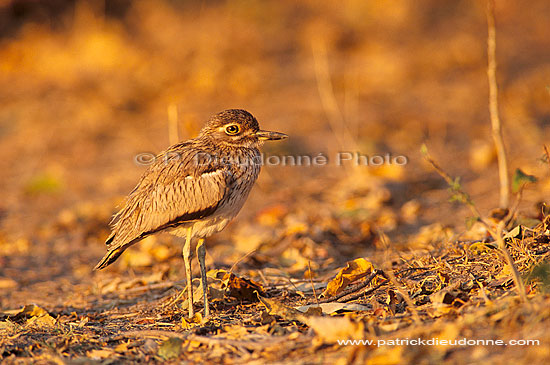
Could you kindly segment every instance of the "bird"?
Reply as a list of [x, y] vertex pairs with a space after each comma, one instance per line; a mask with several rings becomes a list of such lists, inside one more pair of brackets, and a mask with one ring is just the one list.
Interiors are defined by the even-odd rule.
[[202, 128], [197, 137], [174, 145], [156, 156], [135, 187], [129, 194], [120, 210], [114, 215], [110, 223], [111, 232], [106, 241], [107, 252], [93, 270], [100, 270], [113, 263], [126, 249], [148, 236], [161, 232], [167, 232], [186, 239], [182, 253], [186, 272], [189, 319], [194, 317], [192, 280], [191, 273], [191, 240], [198, 239], [196, 251], [199, 262], [204, 303], [204, 318], [210, 317], [205, 259], [206, 252], [205, 239], [213, 234], [222, 230], [240, 211], [258, 177], [262, 162], [259, 148], [266, 140], [281, 140], [287, 138], [286, 134], [272, 131], [260, 130], [258, 121], [251, 113], [242, 109], [228, 109], [213, 115]]

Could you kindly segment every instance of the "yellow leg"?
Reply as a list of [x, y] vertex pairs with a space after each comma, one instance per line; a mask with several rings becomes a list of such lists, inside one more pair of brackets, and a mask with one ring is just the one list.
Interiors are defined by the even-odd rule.
[[200, 264], [201, 280], [204, 302], [204, 316], [206, 319], [210, 315], [209, 311], [208, 296], [208, 287], [206, 273], [205, 259], [206, 251], [204, 241], [205, 241], [202, 237], [198, 242], [196, 250], [199, 263]]
[[191, 248], [192, 228], [188, 228], [186, 241], [183, 248], [183, 257], [185, 265], [186, 276], [187, 282], [188, 296], [189, 308], [188, 313], [190, 319], [194, 316], [193, 299], [193, 292], [191, 268], [190, 258], [191, 252]]

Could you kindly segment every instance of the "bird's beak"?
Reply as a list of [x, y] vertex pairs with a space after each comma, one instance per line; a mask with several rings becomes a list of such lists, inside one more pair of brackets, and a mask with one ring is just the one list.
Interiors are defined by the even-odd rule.
[[288, 135], [287, 135], [283, 133], [271, 131], [260, 130], [254, 134], [259, 140], [279, 140], [288, 138]]

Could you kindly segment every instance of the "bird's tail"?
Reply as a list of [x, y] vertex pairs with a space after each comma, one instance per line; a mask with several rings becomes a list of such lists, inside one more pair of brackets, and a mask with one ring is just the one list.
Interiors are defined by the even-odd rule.
[[114, 232], [106, 241], [105, 243], [108, 247], [108, 251], [98, 264], [94, 268], [93, 270], [100, 270], [108, 266], [117, 260], [118, 258], [127, 248], [141, 240], [150, 234], [150, 233], [140, 235], [140, 236], [124, 244], [116, 243], [115, 237], [116, 235]]
[[100, 270], [106, 267], [116, 261], [117, 259], [123, 252], [126, 248], [127, 247], [123, 246], [112, 250], [109, 250], [101, 260], [94, 268], [94, 270]]

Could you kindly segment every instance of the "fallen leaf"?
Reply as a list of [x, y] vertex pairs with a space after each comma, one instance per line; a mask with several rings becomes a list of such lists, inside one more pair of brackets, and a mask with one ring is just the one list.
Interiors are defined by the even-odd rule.
[[411, 248], [418, 249], [431, 248], [436, 243], [449, 240], [454, 234], [451, 228], [445, 226], [440, 223], [434, 223], [429, 225], [421, 227], [418, 234], [412, 239], [410, 244]]
[[374, 311], [374, 315], [378, 317], [386, 318], [389, 313], [385, 308], [381, 307], [379, 307]]
[[10, 319], [16, 322], [24, 320], [27, 325], [32, 325], [40, 327], [50, 327], [55, 325], [56, 321], [46, 310], [34, 304], [26, 305], [20, 310], [18, 311], [9, 311], [5, 314], [15, 314]]
[[405, 222], [411, 223], [415, 222], [420, 212], [421, 206], [420, 202], [418, 200], [414, 199], [409, 201], [404, 204], [403, 205], [400, 210], [402, 218]]
[[157, 342], [154, 340], [150, 338], [147, 338], [141, 348], [145, 353], [157, 353], [158, 351], [159, 346]]
[[15, 281], [9, 278], [0, 278], [0, 289], [9, 289], [14, 288], [18, 286], [18, 283]]
[[175, 337], [172, 337], [165, 341], [161, 344], [158, 350], [158, 355], [165, 360], [176, 358], [179, 356], [182, 350], [182, 346], [183, 340]]
[[398, 305], [402, 303], [404, 300], [401, 294], [397, 293], [394, 290], [390, 289], [388, 291], [388, 298], [386, 301], [387, 305], [388, 303], [388, 308], [391, 314], [395, 315], [397, 312]]
[[385, 323], [381, 323], [378, 325], [378, 329], [383, 333], [390, 333], [394, 332], [399, 329], [402, 325], [401, 323], [396, 321], [396, 322]]
[[256, 249], [265, 242], [272, 240], [274, 233], [274, 229], [268, 226], [262, 225], [245, 225], [237, 227], [232, 236], [233, 245], [231, 246], [238, 252], [244, 254], [248, 253]]
[[521, 169], [517, 168], [514, 173], [512, 180], [512, 190], [515, 194], [516, 193], [525, 185], [529, 183], [533, 183], [537, 181], [537, 179], [535, 176], [524, 173]]
[[91, 358], [92, 359], [104, 359], [110, 357], [116, 353], [113, 350], [109, 349], [93, 349], [95, 350], [91, 350], [86, 353], [87, 357]]
[[358, 311], [369, 311], [372, 309], [368, 306], [352, 303], [322, 303], [318, 305], [316, 304], [307, 305], [303, 306], [295, 307], [295, 309], [305, 314], [309, 309], [314, 308], [320, 308], [323, 314], [332, 314], [341, 311], [353, 312]]
[[297, 284], [294, 287], [290, 285], [289, 284], [288, 289], [304, 292], [302, 293], [313, 293], [314, 289], [319, 291], [322, 289], [326, 288], [326, 284], [324, 283], [313, 283], [313, 286], [311, 282], [305, 282]]
[[490, 287], [494, 287], [499, 286], [512, 279], [513, 275], [513, 270], [510, 266], [506, 264], [502, 266], [502, 270], [497, 274], [493, 277], [496, 279], [489, 284]]
[[520, 239], [522, 238], [523, 232], [524, 230], [522, 226], [520, 225], [519, 225], [515, 227], [506, 234], [504, 235], [504, 239], [507, 240], [512, 240], [513, 238]]
[[287, 236], [298, 234], [306, 234], [309, 229], [309, 224], [301, 217], [294, 215], [288, 215], [284, 221], [284, 223], [286, 228], [285, 232]]
[[478, 140], [474, 140], [471, 145], [469, 154], [470, 154], [469, 162], [471, 167], [476, 171], [481, 171], [487, 168], [496, 158], [496, 151], [494, 145], [492, 141]]
[[321, 295], [325, 297], [330, 297], [339, 293], [347, 287], [351, 283], [372, 273], [374, 269], [373, 265], [368, 261], [363, 258], [359, 258], [347, 263], [346, 267], [340, 270], [335, 277], [328, 284], [326, 289]]
[[38, 327], [51, 327], [55, 325], [56, 321], [55, 319], [48, 314], [43, 316], [33, 317], [29, 318], [26, 323], [28, 325]]
[[354, 339], [363, 339], [364, 335], [364, 326], [363, 322], [356, 322], [347, 317], [325, 317], [313, 316], [311, 317], [305, 317], [304, 321], [309, 327], [313, 329], [319, 339], [324, 343], [334, 343], [339, 340]]
[[534, 266], [531, 270], [527, 275], [526, 280], [528, 282], [536, 282], [538, 287], [541, 291], [545, 293], [550, 291], [550, 264], [542, 262]]
[[303, 271], [307, 269], [311, 260], [303, 256], [300, 250], [295, 247], [290, 247], [285, 250], [281, 254], [279, 259], [282, 266], [287, 267], [289, 271], [294, 272]]
[[383, 177], [389, 180], [400, 181], [402, 180], [405, 172], [404, 166], [395, 164], [383, 164], [385, 165], [378, 166], [369, 170], [374, 176], [378, 176]]
[[372, 356], [367, 360], [366, 365], [394, 365], [403, 364], [404, 360], [402, 354], [405, 347], [401, 346], [385, 346], [379, 348], [375, 350]]
[[225, 288], [227, 296], [235, 298], [241, 300], [256, 301], [257, 297], [255, 291], [263, 295], [264, 290], [262, 286], [258, 283], [250, 279], [238, 277], [232, 273], [226, 273], [223, 279], [223, 283], [222, 288]]
[[300, 311], [294, 308], [286, 306], [278, 302], [261, 296], [257, 293], [257, 297], [260, 301], [266, 308], [268, 314], [272, 315], [276, 315], [290, 321], [295, 320], [302, 322], [304, 322], [305, 315]]
[[43, 316], [48, 314], [48, 312], [44, 309], [34, 304], [29, 304], [31, 305], [25, 305], [20, 311], [16, 312], [15, 316], [12, 318], [17, 319], [33, 317]]
[[491, 250], [497, 249], [497, 246], [493, 244], [489, 243], [481, 242], [476, 242], [471, 245], [470, 245], [468, 249], [476, 254], [480, 254], [485, 253]]
[[121, 353], [127, 351], [129, 346], [128, 347], [128, 343], [124, 342], [122, 343], [121, 343], [115, 347], [114, 351], [117, 352]]
[[1, 322], [0, 323], [0, 330], [16, 328], [14, 327], [18, 326], [9, 321], [3, 321]]
[[262, 225], [271, 226], [273, 227], [278, 225], [287, 213], [288, 211], [287, 207], [281, 204], [277, 204], [268, 207], [264, 209], [258, 214], [257, 218], [258, 222]]
[[456, 289], [448, 290], [444, 289], [434, 294], [430, 297], [433, 304], [442, 304], [456, 306], [454, 307], [459, 307], [469, 300], [468, 294], [460, 290]]
[[244, 338], [250, 333], [246, 327], [239, 325], [228, 325], [223, 327], [223, 331], [224, 331], [227, 338], [235, 339], [239, 339]]
[[204, 320], [201, 313], [200, 312], [196, 312], [192, 318], [189, 318], [183, 317], [181, 321], [182, 328], [187, 329], [189, 329], [201, 324], [205, 321]]
[[[443, 328], [437, 337], [440, 341], [443, 340], [451, 341], [456, 339], [460, 333], [461, 328], [460, 324], [455, 323], [451, 322], [443, 327]], [[445, 346], [441, 345], [437, 345], [440, 347], [445, 348]]]

